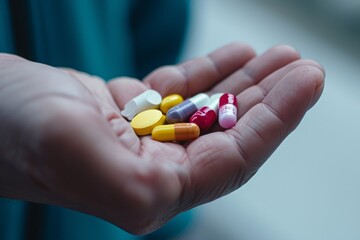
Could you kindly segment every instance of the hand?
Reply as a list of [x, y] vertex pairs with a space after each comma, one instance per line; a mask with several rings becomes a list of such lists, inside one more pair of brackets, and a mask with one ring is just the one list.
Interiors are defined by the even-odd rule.
[[[132, 233], [144, 233], [153, 231], [179, 212], [220, 197], [240, 187], [251, 177], [282, 141], [297, 125], [307, 110], [314, 105], [322, 93], [324, 75], [322, 67], [314, 61], [300, 60], [297, 52], [288, 46], [275, 47], [256, 57], [251, 47], [237, 43], [224, 47], [203, 58], [196, 59], [177, 66], [163, 67], [153, 72], [142, 82], [130, 78], [116, 79], [107, 85], [99, 78], [70, 70], [62, 70], [24, 60], [13, 56], [3, 55], [0, 61], [0, 139], [5, 142], [0, 149], [0, 195], [8, 197], [63, 206], [101, 217]], [[155, 142], [148, 136], [137, 138], [129, 124], [118, 114], [126, 102], [148, 88], [156, 89], [164, 96], [174, 92], [189, 97], [200, 92], [230, 92], [237, 95], [239, 106], [239, 120], [234, 128], [221, 132], [215, 127], [212, 132], [186, 144]]]

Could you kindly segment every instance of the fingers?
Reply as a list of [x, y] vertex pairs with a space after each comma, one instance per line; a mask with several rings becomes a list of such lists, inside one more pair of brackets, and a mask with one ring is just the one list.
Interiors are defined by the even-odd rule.
[[202, 92], [207, 90], [241, 67], [255, 55], [254, 51], [248, 45], [240, 43], [233, 43], [217, 50], [205, 57], [200, 58], [188, 61], [178, 66], [168, 66], [156, 70], [144, 79], [144, 83], [132, 78], [117, 78], [109, 82], [108, 86], [118, 106], [122, 109], [127, 101], [146, 90], [150, 88], [159, 91], [163, 97], [173, 93], [177, 93], [185, 97], [191, 96], [199, 92]]
[[274, 72], [265, 78], [257, 84], [250, 87], [241, 92], [237, 97], [239, 109], [238, 107], [238, 119], [240, 119], [242, 115], [246, 113], [250, 108], [263, 100], [268, 93], [276, 84], [281, 79], [287, 74], [293, 70], [299, 67], [304, 66], [312, 66], [317, 68], [322, 71], [324, 71], [322, 66], [318, 63], [312, 60], [307, 60], [301, 59], [297, 60]]
[[144, 79], [144, 85], [129, 78], [116, 79], [109, 84], [109, 88], [120, 108], [130, 99], [149, 88], [159, 91], [163, 97], [173, 93], [178, 93], [186, 98], [195, 95], [196, 93], [208, 91], [211, 88], [210, 94], [216, 92], [228, 92], [237, 94], [260, 81], [266, 76], [295, 60], [299, 59], [299, 55], [293, 48], [283, 45], [274, 47], [258, 57], [254, 57], [255, 54], [252, 48], [247, 45], [240, 43], [234, 43], [225, 46], [217, 50], [205, 57], [194, 59], [177, 66], [167, 66], [156, 70]]
[[158, 90], [163, 97], [172, 93], [177, 93], [187, 98], [197, 93], [206, 91], [240, 68], [251, 59], [255, 56], [254, 50], [246, 44], [240, 43], [234, 43], [225, 46], [217, 50], [205, 57], [194, 59], [177, 66], [169, 66], [158, 69], [149, 75], [144, 81], [147, 84], [153, 89]]
[[229, 131], [230, 135], [236, 140], [239, 149], [244, 157], [248, 167], [247, 171], [252, 172], [256, 171], [268, 157], [287, 136], [290, 133], [295, 129], [306, 112], [318, 99], [321, 93], [323, 86], [324, 74], [319, 68], [311, 66], [300, 66], [287, 74], [272, 88], [263, 101], [250, 109], [238, 122], [234, 129]]
[[[306, 65], [297, 67], [286, 74], [273, 86], [261, 102], [257, 104], [247, 111], [238, 122], [235, 127], [224, 132], [218, 132], [202, 136], [191, 144], [187, 150], [190, 161], [189, 167], [191, 174], [188, 184], [189, 190], [184, 192], [184, 205], [195, 205], [209, 201], [236, 189], [246, 182], [257, 170], [286, 137], [298, 124], [306, 112], [318, 99], [321, 93], [323, 87], [324, 73], [317, 67]], [[192, 194], [196, 195], [195, 199]]]
[[269, 49], [264, 53], [252, 59], [242, 68], [237, 71], [220, 83], [214, 87], [211, 91], [213, 93], [222, 92], [226, 92], [234, 94], [238, 94], [249, 87], [256, 84], [268, 75], [277, 70], [296, 60], [300, 57], [298, 52], [290, 46], [284, 45], [280, 45]]

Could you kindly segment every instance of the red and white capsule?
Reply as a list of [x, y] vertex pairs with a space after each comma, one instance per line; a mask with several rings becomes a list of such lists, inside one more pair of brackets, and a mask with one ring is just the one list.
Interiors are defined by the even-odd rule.
[[202, 132], [207, 130], [217, 121], [218, 115], [218, 111], [219, 101], [220, 95], [214, 95], [210, 98], [210, 102], [206, 105], [204, 106], [192, 115], [189, 122], [197, 124]]
[[236, 96], [233, 96], [235, 95], [229, 93], [225, 93], [220, 97], [219, 102], [219, 115], [218, 119], [220, 126], [226, 129], [232, 128], [236, 124], [237, 120], [237, 110], [238, 106]]

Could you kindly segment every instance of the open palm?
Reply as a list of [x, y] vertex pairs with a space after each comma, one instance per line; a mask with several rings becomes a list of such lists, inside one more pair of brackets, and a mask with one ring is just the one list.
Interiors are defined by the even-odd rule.
[[[128, 78], [115, 79], [107, 85], [98, 78], [71, 70], [61, 70], [63, 75], [56, 76], [50, 85], [51, 93], [42, 97], [34, 97], [37, 102], [19, 111], [23, 114], [27, 112], [40, 112], [34, 120], [30, 119], [25, 128], [30, 143], [26, 143], [30, 153], [24, 160], [29, 167], [25, 175], [29, 175], [30, 182], [15, 181], [8, 189], [3, 190], [3, 195], [34, 201], [55, 204], [79, 210], [105, 219], [131, 232], [138, 233], [145, 233], [156, 229], [178, 213], [198, 205], [218, 198], [237, 189], [252, 177], [258, 169], [290, 132], [295, 129], [308, 109], [316, 103], [322, 92], [324, 73], [322, 67], [314, 61], [301, 59], [295, 50], [287, 46], [277, 46], [256, 57], [249, 45], [234, 43], [219, 49], [205, 57], [192, 60], [177, 66], [166, 66], [154, 71], [143, 82]], [[120, 111], [127, 101], [149, 88], [159, 91], [163, 97], [176, 92], [186, 98], [201, 92], [213, 93], [228, 92], [236, 95], [239, 104], [238, 121], [234, 128], [224, 131], [216, 126], [208, 133], [191, 142], [182, 144], [169, 142], [165, 143], [154, 141], [150, 136], [140, 137], [136, 136], [129, 123], [121, 117]], [[56, 88], [65, 89], [59, 92]], [[24, 190], [25, 185], [30, 191]]]

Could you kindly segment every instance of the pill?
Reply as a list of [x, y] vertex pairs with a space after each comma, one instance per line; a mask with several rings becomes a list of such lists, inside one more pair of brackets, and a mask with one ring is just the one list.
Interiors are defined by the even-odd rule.
[[196, 124], [192, 123], [176, 123], [174, 124], [160, 125], [154, 128], [152, 132], [152, 137], [154, 140], [161, 141], [178, 141], [191, 140], [197, 138], [200, 134], [200, 130], [198, 126]]
[[161, 102], [160, 106], [160, 110], [165, 114], [167, 113], [169, 109], [179, 104], [184, 101], [182, 96], [181, 96], [178, 94], [172, 94], [164, 98]]
[[227, 129], [232, 127], [236, 124], [237, 120], [237, 108], [238, 106], [236, 97], [232, 94], [226, 93], [220, 97], [219, 102], [219, 115], [218, 119], [220, 126]]
[[201, 131], [206, 131], [217, 121], [218, 115], [218, 111], [219, 99], [222, 94], [221, 95], [217, 94], [212, 96], [211, 95], [210, 102], [204, 106], [199, 110], [192, 115], [189, 121], [198, 125]]
[[158, 108], [162, 100], [161, 96], [157, 91], [153, 90], [147, 90], [129, 101], [125, 104], [124, 109], [121, 113], [121, 115], [125, 117], [129, 120], [133, 119], [135, 115], [145, 110]]
[[202, 107], [208, 103], [209, 99], [210, 99], [208, 95], [204, 93], [200, 93], [190, 98], [170, 109], [169, 110], [166, 115], [166, 122], [168, 123], [172, 123], [187, 122], [191, 116], [193, 114]]
[[140, 136], [149, 135], [155, 127], [159, 125], [163, 125], [165, 122], [165, 117], [160, 110], [154, 109], [149, 109], [151, 110], [146, 110], [138, 114], [134, 117], [130, 123], [136, 134]]

